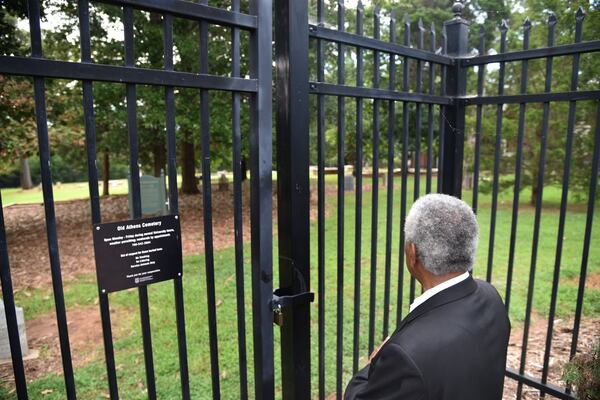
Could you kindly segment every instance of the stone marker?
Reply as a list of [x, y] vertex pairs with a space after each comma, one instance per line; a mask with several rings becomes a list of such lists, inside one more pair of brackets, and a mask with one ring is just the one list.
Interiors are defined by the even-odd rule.
[[[165, 181], [164, 171], [161, 170], [160, 178], [148, 175], [144, 175], [140, 176], [140, 194], [141, 200], [142, 216], [168, 215]], [[128, 175], [128, 201], [130, 213], [131, 215], [133, 211], [133, 206], [131, 190], [131, 181], [129, 173]]]
[[[11, 353], [4, 305], [4, 301], [0, 301], [0, 360], [11, 359]], [[21, 351], [23, 356], [27, 355], [28, 351], [27, 338], [26, 339], [24, 312], [22, 308], [16, 307], [17, 322], [19, 333]]]
[[229, 188], [228, 179], [224, 171], [219, 171], [218, 190], [221, 191], [227, 191]]
[[355, 187], [354, 180], [354, 176], [351, 174], [347, 174], [345, 175], [344, 176], [344, 190], [347, 191], [354, 191]]

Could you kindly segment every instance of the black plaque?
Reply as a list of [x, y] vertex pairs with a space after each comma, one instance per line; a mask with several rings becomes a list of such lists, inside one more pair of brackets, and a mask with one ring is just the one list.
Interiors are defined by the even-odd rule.
[[178, 214], [158, 217], [97, 224], [93, 225], [93, 236], [98, 283], [100, 290], [104, 293], [117, 291], [171, 279], [182, 275], [182, 254], [180, 225]]

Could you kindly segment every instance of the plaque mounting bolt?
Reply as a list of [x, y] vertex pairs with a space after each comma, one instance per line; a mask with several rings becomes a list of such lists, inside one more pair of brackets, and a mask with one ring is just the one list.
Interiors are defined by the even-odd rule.
[[104, 289], [102, 289], [102, 293], [106, 293], [106, 290]]
[[98, 226], [97, 225], [96, 230], [100, 230], [100, 227]]
[[175, 215], [175, 219], [178, 219], [178, 215]]
[[178, 276], [182, 276], [182, 274], [180, 273], [178, 273]]

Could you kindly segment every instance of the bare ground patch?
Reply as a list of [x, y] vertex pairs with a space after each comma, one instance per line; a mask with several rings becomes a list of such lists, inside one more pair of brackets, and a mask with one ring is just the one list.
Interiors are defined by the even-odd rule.
[[[62, 361], [61, 357], [58, 331], [55, 311], [26, 322], [26, 331], [30, 353], [38, 354], [32, 358], [25, 357], [24, 362], [27, 381], [31, 382], [41, 377], [51, 374], [62, 374]], [[78, 368], [83, 366], [95, 359], [101, 358], [103, 338], [99, 309], [97, 305], [92, 305], [84, 307], [76, 308], [67, 310], [69, 337], [73, 367]], [[14, 378], [11, 360], [0, 364], [0, 382], [14, 388]], [[128, 326], [133, 314], [124, 307], [111, 310], [113, 321], [121, 321], [121, 326]]]

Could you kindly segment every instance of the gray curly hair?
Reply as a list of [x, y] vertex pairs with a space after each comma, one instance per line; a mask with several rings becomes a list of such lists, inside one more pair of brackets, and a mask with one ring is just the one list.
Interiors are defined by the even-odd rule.
[[454, 272], [461, 272], [470, 271], [473, 267], [479, 236], [479, 230], [476, 217], [470, 206], [458, 198], [442, 194], [429, 194], [418, 199], [413, 205], [405, 221], [405, 228], [406, 242], [415, 244], [419, 260], [428, 271], [438, 276]]

